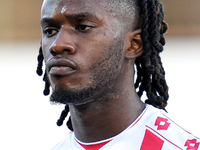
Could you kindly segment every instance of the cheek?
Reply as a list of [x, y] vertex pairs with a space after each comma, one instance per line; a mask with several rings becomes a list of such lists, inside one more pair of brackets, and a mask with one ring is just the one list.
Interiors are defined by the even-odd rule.
[[47, 61], [51, 56], [50, 51], [51, 41], [49, 40], [43, 39], [42, 42], [42, 48], [45, 64]]
[[[116, 52], [117, 50], [119, 54], [122, 48], [123, 40], [122, 42], [120, 37], [116, 38], [116, 35], [113, 33], [105, 31], [106, 32], [96, 35], [98, 36], [92, 36], [96, 38], [93, 38], [90, 42], [86, 41], [84, 42], [88, 44], [85, 44], [85, 51], [83, 55], [84, 57], [85, 55], [85, 60], [82, 60], [87, 64], [90, 69], [94, 67], [94, 66], [98, 68], [102, 66], [104, 67], [108, 67], [104, 65], [108, 62], [105, 61], [111, 61], [108, 59], [112, 58], [112, 61], [114, 61], [113, 58], [115, 54], [116, 56]], [[108, 63], [107, 65], [109, 65]]]
[[76, 53], [73, 57], [77, 59], [81, 64], [81, 65], [88, 66], [88, 67], [94, 62], [99, 59], [99, 58], [102, 54], [104, 51], [106, 44], [103, 40], [103, 37], [97, 36], [89, 36], [94, 38], [86, 38], [78, 40], [80, 41], [76, 46]]

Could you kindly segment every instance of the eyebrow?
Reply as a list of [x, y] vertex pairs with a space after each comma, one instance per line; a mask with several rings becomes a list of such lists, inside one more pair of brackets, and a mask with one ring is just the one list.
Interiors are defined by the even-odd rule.
[[40, 20], [40, 24], [42, 24], [46, 22], [52, 22], [54, 20], [49, 17], [44, 17]]
[[67, 14], [65, 15], [67, 19], [78, 19], [89, 18], [98, 19], [98, 17], [96, 15], [89, 12], [81, 12], [83, 13], [71, 14]]
[[[91, 19], [100, 20], [96, 15], [89, 12], [81, 12], [83, 13], [71, 14], [65, 14], [65, 17], [69, 20], [75, 20], [78, 19], [76, 20], [83, 19]], [[45, 17], [41, 19], [40, 23], [42, 24], [47, 22], [56, 23], [57, 21], [50, 17]]]

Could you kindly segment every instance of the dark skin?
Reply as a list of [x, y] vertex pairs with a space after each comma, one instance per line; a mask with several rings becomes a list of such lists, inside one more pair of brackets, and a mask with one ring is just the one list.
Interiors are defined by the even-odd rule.
[[[59, 0], [55, 2], [54, 0], [46, 0], [43, 5], [42, 10], [42, 14], [41, 27], [43, 31], [42, 46], [44, 56], [48, 75], [51, 85], [53, 91], [66, 90], [67, 92], [76, 91], [78, 92], [89, 87], [96, 89], [86, 98], [75, 102], [71, 101], [61, 102], [69, 105], [72, 122], [75, 135], [80, 141], [87, 142], [93, 142], [109, 138], [118, 134], [128, 127], [141, 113], [144, 109], [145, 105], [138, 96], [135, 90], [133, 78], [134, 71], [133, 66], [135, 59], [142, 54], [142, 42], [140, 34], [142, 30], [136, 29], [137, 21], [132, 22], [134, 25], [124, 22], [120, 22], [121, 15], [108, 8], [108, 0], [72, 0]], [[111, 63], [116, 60], [117, 58], [117, 62]]]

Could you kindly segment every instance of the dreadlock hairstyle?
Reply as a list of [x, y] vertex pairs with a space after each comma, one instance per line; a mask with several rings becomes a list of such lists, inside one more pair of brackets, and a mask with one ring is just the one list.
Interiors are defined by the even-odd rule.
[[[135, 87], [140, 98], [145, 91], [148, 99], [144, 102], [158, 108], [163, 109], [167, 106], [167, 101], [169, 96], [168, 93], [168, 87], [165, 78], [165, 72], [160, 58], [159, 53], [163, 51], [163, 46], [165, 45], [165, 41], [164, 34], [167, 30], [167, 24], [163, 21], [164, 17], [164, 13], [162, 4], [157, 0], [135, 0], [138, 8], [138, 13], [139, 15], [142, 32], [141, 34], [143, 42], [143, 54], [135, 60], [135, 64], [137, 71], [137, 76], [135, 84]], [[42, 49], [40, 46], [39, 53], [37, 60], [38, 60], [37, 73], [40, 77], [43, 73], [42, 69], [44, 57], [43, 56]], [[56, 125], [60, 126], [62, 125], [69, 112], [69, 107], [70, 106], [66, 105], [59, 118]], [[45, 71], [43, 79], [45, 83], [45, 87], [43, 93], [45, 95], [49, 95], [50, 91], [50, 84], [47, 76], [47, 72]], [[73, 131], [71, 120], [70, 116], [68, 122], [67, 120], [67, 125], [70, 130]]]
[[[42, 47], [40, 47], [39, 52], [39, 54], [37, 58], [38, 62], [37, 70], [36, 71], [39, 76], [41, 76], [43, 74], [43, 70], [42, 69], [44, 57], [43, 56]], [[48, 80], [47, 74], [46, 70], [43, 78], [44, 83], [45, 81], [45, 87], [43, 93], [45, 96], [49, 95], [50, 92], [49, 87], [50, 89], [50, 84]]]
[[159, 53], [163, 51], [163, 47], [165, 44], [164, 34], [167, 30], [167, 24], [163, 21], [164, 17], [163, 7], [161, 3], [157, 0], [139, 0], [140, 12], [141, 16], [142, 34], [141, 34], [143, 42], [143, 55], [142, 55], [136, 59], [137, 77], [135, 85], [136, 89], [139, 88], [138, 95], [141, 97], [144, 91], [147, 93], [148, 98], [145, 102], [154, 106], [161, 109], [165, 109], [167, 105], [167, 101], [169, 97], [168, 92], [168, 87], [165, 78], [165, 72], [160, 58]]

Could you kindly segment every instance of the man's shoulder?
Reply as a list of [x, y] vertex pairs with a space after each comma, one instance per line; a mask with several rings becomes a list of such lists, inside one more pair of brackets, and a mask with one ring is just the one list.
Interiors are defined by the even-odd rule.
[[164, 135], [166, 134], [167, 135], [169, 134], [170, 136], [175, 135], [184, 135], [184, 137], [194, 137], [194, 135], [189, 132], [182, 127], [182, 126], [175, 122], [171, 116], [163, 110], [158, 109], [153, 107], [154, 106], [149, 106], [147, 114], [146, 118], [145, 127], [150, 130], [157, 132]]
[[167, 147], [171, 149], [173, 148], [175, 149], [184, 148], [194, 150], [198, 150], [200, 142], [200, 139], [194, 136], [194, 135], [187, 131], [169, 117], [168, 114], [161, 110], [155, 108], [151, 106], [148, 107], [146, 118], [145, 116], [144, 121], [145, 131], [142, 145], [146, 146], [145, 145], [151, 141], [151, 144], [155, 144], [158, 146], [160, 143], [160, 146], [164, 148]]

